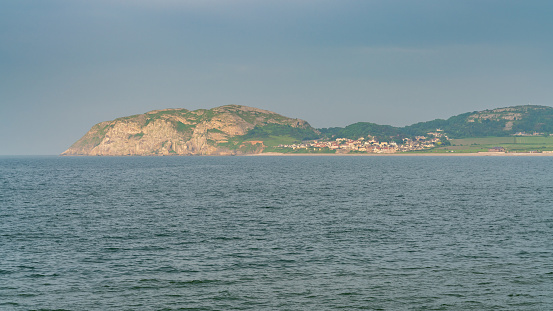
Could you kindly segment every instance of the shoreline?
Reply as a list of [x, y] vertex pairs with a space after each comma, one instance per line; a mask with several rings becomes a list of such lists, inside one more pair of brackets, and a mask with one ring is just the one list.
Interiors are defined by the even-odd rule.
[[[58, 157], [166, 157], [195, 156], [195, 157], [202, 156], [212, 157], [223, 156], [253, 157], [276, 156], [292, 157], [313, 156], [319, 156], [323, 157], [327, 156], [334, 157], [430, 157], [490, 157], [553, 157], [553, 152], [543, 153], [515, 153], [493, 152], [465, 153], [357, 153], [353, 154], [343, 153], [289, 153], [267, 152], [268, 153], [248, 154], [227, 154], [205, 155], [121, 155], [72, 155], [62, 154], [49, 156]], [[0, 155], [0, 157], [9, 157], [14, 155]], [[31, 157], [36, 155], [26, 155]]]
[[546, 157], [553, 156], [553, 153], [515, 153], [493, 152], [465, 153], [387, 153], [373, 154], [375, 153], [357, 154], [346, 154], [324, 153], [286, 153], [269, 152], [265, 153], [242, 155], [245, 156], [339, 156], [354, 157], [358, 156], [365, 157], [363, 156], [376, 157], [396, 156], [403, 157], [431, 156], [450, 157], [460, 157], [466, 156], [470, 157], [477, 156], [508, 157], [513, 156], [518, 157], [522, 156], [539, 157]]

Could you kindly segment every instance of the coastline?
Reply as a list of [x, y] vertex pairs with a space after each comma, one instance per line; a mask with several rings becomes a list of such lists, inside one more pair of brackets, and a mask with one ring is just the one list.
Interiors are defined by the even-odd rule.
[[345, 154], [323, 153], [288, 153], [266, 152], [268, 153], [251, 154], [243, 155], [246, 156], [341, 156], [354, 157], [358, 156], [365, 157], [363, 156], [378, 157], [394, 156], [405, 157], [431, 156], [450, 157], [457, 157], [462, 156], [468, 157], [479, 156], [506, 157], [514, 156], [517, 157], [523, 156], [540, 157], [546, 157], [553, 156], [553, 153], [515, 153], [493, 152], [465, 153], [385, 153], [376, 154], [372, 153], [360, 154]]

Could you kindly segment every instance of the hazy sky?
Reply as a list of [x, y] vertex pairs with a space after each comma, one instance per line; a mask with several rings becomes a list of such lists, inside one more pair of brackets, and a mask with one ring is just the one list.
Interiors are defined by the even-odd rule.
[[360, 121], [401, 126], [476, 110], [524, 104], [553, 105], [553, 1], [423, 0], [336, 0], [332, 1], [292, 0], [87, 0], [1, 0], [0, 5], [0, 154], [60, 154], [98, 122], [164, 108], [209, 108], [229, 104], [248, 105], [307, 120], [315, 127], [343, 126]]

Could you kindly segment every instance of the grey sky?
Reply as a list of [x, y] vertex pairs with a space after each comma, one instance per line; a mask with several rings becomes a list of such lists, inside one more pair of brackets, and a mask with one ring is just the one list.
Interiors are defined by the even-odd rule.
[[189, 109], [210, 108], [227, 104], [239, 104], [268, 109], [287, 116], [305, 119], [316, 127], [343, 126], [360, 121], [400, 126], [476, 110], [524, 104], [553, 105], [553, 41], [551, 37], [553, 26], [553, 1], [466, 0], [337, 1], [156, 0], [93, 0], [0, 0], [0, 154], [59, 154], [88, 131], [95, 123], [155, 109], [183, 107]]

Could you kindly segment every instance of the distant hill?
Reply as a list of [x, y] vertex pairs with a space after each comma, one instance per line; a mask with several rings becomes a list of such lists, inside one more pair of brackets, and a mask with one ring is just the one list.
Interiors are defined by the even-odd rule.
[[422, 133], [433, 129], [440, 128], [452, 138], [483, 137], [490, 136], [508, 136], [520, 132], [531, 133], [535, 132], [544, 133], [553, 133], [553, 107], [530, 105], [523, 105], [466, 113], [452, 117], [446, 120], [437, 119], [432, 121], [419, 123], [403, 128], [403, 132], [406, 134]]
[[447, 120], [437, 119], [430, 121], [417, 123], [406, 127], [396, 127], [365, 122], [356, 123], [343, 128], [337, 127], [320, 129], [320, 132], [328, 137], [341, 137], [354, 139], [371, 135], [384, 140], [397, 139], [422, 135], [434, 131], [439, 128], [451, 138], [483, 137], [492, 136], [508, 136], [517, 133], [553, 133], [553, 107], [530, 105], [524, 105], [465, 113], [451, 117]]
[[520, 133], [532, 134], [536, 133], [553, 134], [553, 107], [529, 105], [500, 108], [466, 113], [451, 117], [447, 120], [439, 119], [418, 123], [404, 127], [397, 127], [366, 122], [360, 122], [343, 127], [315, 129], [303, 120], [286, 117], [270, 111], [238, 105], [228, 105], [210, 109], [201, 109], [192, 111], [185, 109], [171, 109], [157, 110], [138, 115], [124, 117], [94, 125], [91, 130], [61, 155], [231, 155], [263, 152], [281, 144], [289, 144], [298, 143], [305, 140], [345, 138], [356, 139], [362, 137], [373, 136], [379, 141], [395, 141], [400, 144], [403, 138], [412, 138], [416, 136], [424, 136], [439, 129], [450, 138], [488, 137], [493, 136], [502, 137]]
[[284, 137], [286, 141], [298, 141], [317, 138], [319, 133], [304, 120], [289, 118], [270, 111], [245, 106], [229, 105], [206, 110], [202, 109], [192, 111], [185, 109], [172, 109], [158, 110], [99, 123], [93, 126], [91, 130], [69, 148], [61, 155], [110, 155], [114, 156], [125, 155], [225, 155], [260, 152], [268, 141]]
[[388, 125], [381, 125], [373, 123], [367, 122], [359, 122], [347, 126], [343, 128], [339, 127], [327, 128], [320, 129], [321, 134], [325, 137], [329, 138], [336, 137], [344, 138], [355, 139], [362, 137], [366, 137], [369, 135], [374, 136], [377, 140], [382, 141], [387, 141], [395, 137], [403, 137], [404, 135], [401, 128]]

